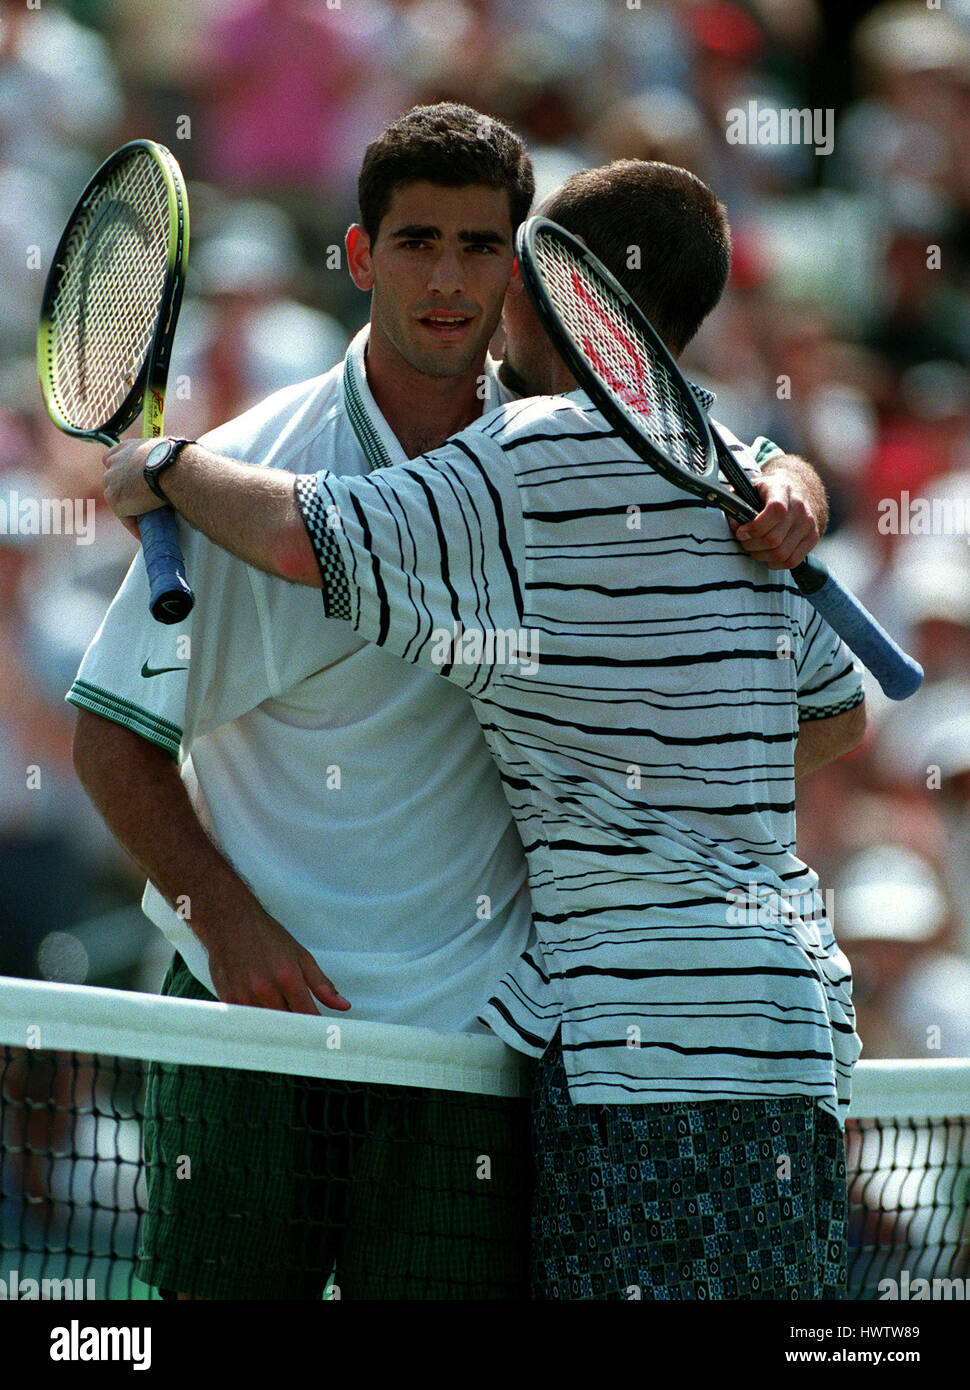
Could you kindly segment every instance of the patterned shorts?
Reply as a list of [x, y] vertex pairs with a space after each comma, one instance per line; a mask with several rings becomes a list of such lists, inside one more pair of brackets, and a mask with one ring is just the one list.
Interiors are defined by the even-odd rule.
[[540, 1299], [747, 1300], [838, 1299], [845, 1296], [847, 1248], [846, 1166], [843, 1138], [836, 1121], [807, 1097], [613, 1106], [571, 1104], [559, 1041], [551, 1046], [539, 1067], [533, 1108], [537, 1173], [533, 1223], [533, 1295]]

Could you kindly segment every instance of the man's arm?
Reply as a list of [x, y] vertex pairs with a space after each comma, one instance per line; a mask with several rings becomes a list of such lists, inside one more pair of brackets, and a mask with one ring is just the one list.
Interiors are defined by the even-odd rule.
[[[170, 503], [188, 522], [216, 544], [256, 568], [299, 584], [320, 588], [322, 581], [311, 543], [294, 498], [295, 475], [278, 469], [259, 468], [221, 456], [196, 443], [183, 448], [176, 463], [162, 474], [161, 485]], [[137, 537], [134, 517], [164, 505], [143, 480], [144, 461], [156, 441], [130, 441], [114, 447], [105, 457], [105, 498]]]
[[[163, 473], [160, 484], [172, 504], [191, 525], [250, 565], [288, 580], [317, 588], [322, 583], [312, 546], [293, 497], [294, 474], [239, 463], [194, 444], [181, 450], [177, 463]], [[787, 455], [773, 459], [754, 483], [766, 504], [762, 513], [736, 532], [746, 552], [775, 570], [800, 564], [817, 542], [829, 519], [824, 487], [815, 471], [803, 460]], [[131, 441], [113, 448], [106, 456], [105, 498], [120, 517], [129, 518], [163, 505], [145, 484], [141, 469], [155, 441]]]
[[165, 750], [123, 726], [84, 709], [78, 712], [74, 743], [74, 764], [85, 790], [118, 840], [174, 908], [188, 903], [188, 923], [208, 952], [210, 973], [221, 1001], [317, 1015], [313, 994], [325, 1007], [342, 1010], [349, 1007], [309, 953], [274, 919], [263, 910], [255, 896], [210, 840], [199, 821], [173, 759]]
[[765, 464], [760, 478], [752, 479], [765, 505], [760, 515], [742, 526], [731, 523], [739, 542], [748, 553], [771, 569], [793, 569], [807, 557], [827, 528], [829, 516], [825, 487], [816, 471], [804, 460], [794, 455], [779, 455]]
[[794, 775], [796, 781], [850, 751], [861, 743], [865, 733], [867, 720], [865, 701], [849, 710], [830, 718], [807, 720], [800, 723], [794, 758]]

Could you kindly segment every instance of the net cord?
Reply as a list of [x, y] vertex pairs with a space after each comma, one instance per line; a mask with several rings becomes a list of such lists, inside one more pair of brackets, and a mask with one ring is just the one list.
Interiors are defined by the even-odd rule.
[[524, 1095], [523, 1065], [517, 1054], [494, 1036], [446, 1034], [414, 1027], [345, 1020], [336, 1014], [314, 1017], [235, 1005], [168, 999], [153, 995], [0, 977], [0, 1044], [231, 1068], [506, 1096]]
[[[333, 1013], [314, 1017], [226, 1004], [164, 999], [156, 995], [0, 977], [0, 1044], [261, 1071], [506, 1096], [527, 1093], [526, 1060], [493, 1035], [447, 1034], [415, 1027], [344, 1019]], [[875, 1119], [918, 1119], [970, 1115], [970, 1059], [860, 1061], [854, 1071], [851, 1115]]]

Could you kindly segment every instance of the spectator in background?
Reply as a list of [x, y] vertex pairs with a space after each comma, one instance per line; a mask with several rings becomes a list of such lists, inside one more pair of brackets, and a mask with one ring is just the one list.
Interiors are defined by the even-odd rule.
[[23, 350], [33, 351], [41, 278], [30, 251], [55, 246], [66, 214], [90, 173], [91, 152], [110, 140], [122, 113], [121, 95], [106, 44], [101, 38], [52, 6], [31, 10], [20, 0], [0, 0], [0, 282], [0, 358], [6, 362]]
[[202, 294], [185, 305], [179, 327], [179, 372], [192, 388], [182, 416], [182, 427], [192, 434], [203, 432], [211, 420], [230, 419], [281, 388], [323, 373], [342, 358], [350, 336], [339, 321], [298, 301], [292, 294], [302, 278], [302, 267], [296, 233], [285, 213], [267, 202], [233, 201], [208, 218], [207, 227], [193, 254], [193, 283]]
[[199, 75], [204, 115], [198, 133], [200, 171], [226, 189], [243, 193], [290, 189], [308, 197], [332, 194], [337, 172], [342, 168], [340, 144], [343, 137], [343, 109], [359, 78], [356, 57], [350, 47], [341, 11], [301, 0], [245, 0], [216, 10], [199, 41], [206, 59]]
[[[921, 701], [923, 719], [932, 700], [953, 683], [970, 683], [970, 559], [967, 542], [970, 535], [970, 469], [941, 475], [914, 495], [901, 494], [897, 512], [900, 532], [895, 567], [917, 649], [927, 673], [927, 688]], [[892, 522], [895, 513], [887, 507], [885, 514]]]
[[929, 187], [899, 182], [890, 189], [887, 238], [880, 291], [866, 335], [867, 343], [893, 365], [903, 368], [935, 358], [970, 363], [970, 325], [967, 320], [967, 293], [954, 274], [967, 265], [959, 249], [960, 234], [967, 224], [953, 203]]
[[881, 431], [865, 468], [854, 480], [861, 504], [877, 516], [886, 507], [885, 498], [900, 498], [903, 492], [921, 496], [937, 479], [966, 465], [970, 443], [970, 372], [954, 363], [926, 360], [906, 370], [896, 380], [887, 369], [885, 376], [897, 386], [883, 401]]
[[25, 595], [36, 578], [42, 543], [38, 536], [18, 535], [8, 521], [11, 511], [19, 517], [21, 500], [43, 492], [39, 478], [7, 469], [0, 477], [0, 500], [4, 524], [0, 532], [0, 975], [57, 978], [58, 937], [68, 932], [84, 902], [80, 864], [72, 849], [69, 789], [76, 785], [71, 768], [72, 719], [67, 719], [61, 700], [54, 701], [40, 689], [26, 657]]
[[[880, 843], [848, 859], [833, 893], [836, 932], [853, 962], [853, 1002], [857, 1012], [857, 1026], [868, 1058], [889, 1058], [907, 1055], [962, 1055], [941, 1046], [927, 1050], [937, 1040], [925, 1029], [939, 1023], [944, 1001], [927, 986], [935, 971], [926, 969], [930, 963], [939, 976], [950, 925], [948, 901], [936, 869], [926, 856], [902, 843]], [[970, 1030], [960, 1027], [970, 1045]]]
[[65, 174], [84, 161], [86, 148], [107, 141], [122, 115], [121, 95], [110, 52], [104, 40], [90, 29], [75, 22], [61, 10], [50, 5], [27, 7], [22, 0], [0, 0], [0, 148], [4, 164], [19, 165], [39, 172], [53, 169]]
[[[956, 914], [955, 949], [965, 965], [970, 961], [970, 874], [966, 871], [970, 860], [970, 713], [970, 682], [967, 683], [960, 713], [945, 718], [932, 727], [928, 741], [927, 781], [932, 780], [929, 769], [939, 769], [939, 788], [946, 834], [943, 873]], [[970, 996], [969, 987], [963, 995], [964, 1021], [967, 1017], [966, 1001]], [[970, 1044], [963, 1048], [963, 1055], [970, 1056]]]
[[965, 211], [970, 208], [970, 162], [966, 140], [970, 59], [970, 27], [948, 5], [932, 11], [919, 0], [895, 0], [877, 6], [859, 22], [853, 37], [857, 94], [841, 121], [834, 170], [844, 185], [884, 193], [895, 188], [910, 186], [935, 189]]
[[703, 179], [714, 166], [715, 159], [710, 133], [695, 102], [689, 96], [672, 86], [658, 84], [611, 102], [589, 127], [588, 139], [594, 165], [605, 164], [621, 158], [663, 162], [690, 169]]

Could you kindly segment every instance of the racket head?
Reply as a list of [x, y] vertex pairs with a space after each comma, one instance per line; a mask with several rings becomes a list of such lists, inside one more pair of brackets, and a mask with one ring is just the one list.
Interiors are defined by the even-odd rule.
[[719, 453], [704, 411], [668, 350], [634, 300], [595, 255], [571, 233], [546, 217], [531, 217], [518, 230], [516, 248], [522, 280], [541, 323], [578, 382], [611, 425], [634, 450], [674, 484], [747, 519], [759, 511], [718, 482]]
[[38, 371], [47, 411], [56, 426], [71, 435], [108, 442], [117, 439], [138, 415], [148, 386], [161, 374], [161, 403], [188, 255], [187, 197], [180, 169], [168, 150], [152, 141], [135, 140], [115, 151], [96, 172], [79, 199], [59, 242], [45, 286], [38, 331]]

